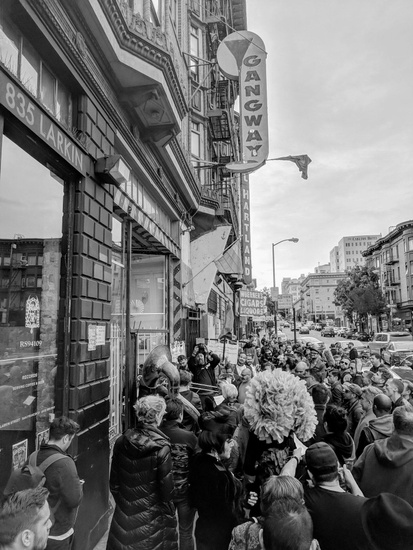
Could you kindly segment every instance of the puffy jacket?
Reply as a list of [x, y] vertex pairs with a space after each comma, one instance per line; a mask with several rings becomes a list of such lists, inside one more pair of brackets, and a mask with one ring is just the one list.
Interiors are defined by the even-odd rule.
[[80, 482], [74, 460], [58, 446], [46, 444], [42, 444], [39, 450], [36, 463], [38, 466], [53, 454], [61, 454], [69, 458], [57, 461], [49, 466], [45, 472], [46, 481], [45, 486], [49, 490], [50, 494], [48, 501], [51, 508], [56, 508], [54, 514], [54, 522], [50, 531], [50, 535], [57, 536], [67, 533], [74, 526], [76, 519], [77, 511], [83, 496], [82, 486]]
[[107, 546], [107, 550], [177, 550], [177, 537], [175, 511], [172, 501], [173, 495], [172, 461], [169, 440], [161, 431], [152, 426], [138, 424], [137, 428], [126, 431], [116, 442], [114, 447], [110, 478], [110, 488], [116, 503], [116, 507], [110, 529]]

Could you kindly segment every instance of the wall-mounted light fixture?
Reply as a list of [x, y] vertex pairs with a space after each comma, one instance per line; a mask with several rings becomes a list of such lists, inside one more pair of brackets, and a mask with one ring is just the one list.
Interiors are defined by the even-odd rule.
[[98, 159], [95, 164], [95, 173], [99, 178], [102, 181], [119, 187], [130, 179], [130, 169], [124, 160], [121, 155], [113, 155], [109, 156], [105, 156]]
[[180, 232], [183, 234], [187, 232], [191, 232], [195, 230], [195, 227], [192, 223]]
[[193, 216], [191, 216], [188, 212], [184, 210], [181, 214], [180, 223], [181, 221], [180, 227], [181, 225], [181, 234], [183, 234], [187, 232], [191, 232], [195, 230], [195, 226], [192, 220]]

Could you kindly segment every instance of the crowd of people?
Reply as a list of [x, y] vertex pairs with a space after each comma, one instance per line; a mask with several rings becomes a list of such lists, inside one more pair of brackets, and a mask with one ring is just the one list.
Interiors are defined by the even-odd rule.
[[[135, 404], [136, 426], [126, 431], [115, 443], [110, 474], [110, 488], [116, 504], [107, 542], [107, 550], [305, 550], [320, 548], [324, 550], [407, 550], [413, 547], [413, 406], [412, 383], [396, 378], [382, 362], [379, 354], [359, 354], [351, 343], [345, 350], [335, 344], [328, 348], [289, 342], [281, 343], [267, 335], [259, 342], [253, 333], [239, 351], [236, 364], [228, 363], [199, 343], [189, 357], [179, 356], [176, 363], [180, 380], [179, 393], [168, 394], [162, 382], [152, 394], [139, 398]], [[12, 519], [25, 504], [38, 511], [37, 518], [44, 526], [36, 540], [42, 544], [49, 519], [45, 489], [33, 489], [9, 494], [0, 513], [0, 548], [32, 548], [42, 550], [45, 546], [11, 545], [35, 524], [32, 513], [29, 527]]]

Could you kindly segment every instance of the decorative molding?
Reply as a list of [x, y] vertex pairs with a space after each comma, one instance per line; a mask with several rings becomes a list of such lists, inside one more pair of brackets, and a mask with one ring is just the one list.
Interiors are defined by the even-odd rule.
[[[106, 77], [102, 75], [87, 45], [79, 48], [79, 43], [76, 39], [79, 33], [94, 45], [97, 51], [101, 50], [84, 23], [81, 31], [75, 28], [73, 23], [69, 21], [61, 6], [52, 0], [28, 0], [29, 4], [58, 43], [86, 83], [98, 98], [110, 121], [110, 124], [118, 129], [127, 143], [151, 178], [151, 182], [174, 204], [175, 199], [168, 186], [166, 187], [156, 170], [157, 159], [154, 163], [154, 157], [148, 155], [148, 150], [142, 148], [139, 143], [139, 134], [136, 128], [130, 126], [131, 122], [122, 110], [118, 102], [118, 98], [114, 92]], [[199, 200], [200, 194], [198, 179], [180, 142], [174, 136], [169, 144], [186, 178], [186, 184]], [[74, 12], [79, 22], [83, 21], [83, 15], [76, 9]], [[108, 66], [108, 74], [110, 74], [110, 68], [106, 62], [102, 51], [101, 63]], [[71, 8], [77, 8], [73, 4], [69, 4]]]
[[139, 13], [133, 15], [125, 0], [98, 0], [103, 11], [107, 14], [109, 22], [117, 37], [122, 48], [142, 58], [146, 61], [162, 70], [165, 74], [168, 86], [175, 100], [181, 119], [188, 113], [188, 87], [183, 75], [179, 70], [180, 61], [175, 55], [173, 46], [161, 29], [154, 26], [152, 22], [143, 18]]

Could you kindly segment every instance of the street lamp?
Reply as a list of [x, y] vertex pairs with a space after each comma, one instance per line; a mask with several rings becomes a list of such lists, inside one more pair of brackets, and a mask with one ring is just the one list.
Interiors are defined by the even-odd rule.
[[[279, 241], [275, 243], [272, 243], [272, 256], [273, 278], [273, 282], [274, 294], [276, 285], [275, 280], [275, 257], [274, 250], [275, 246], [276, 246], [284, 242], [290, 241], [291, 242], [296, 243], [300, 240], [298, 238], [292, 237], [294, 238], [284, 239]], [[277, 338], [278, 329], [277, 322], [277, 316], [276, 299], [274, 299], [274, 324], [275, 334]]]

